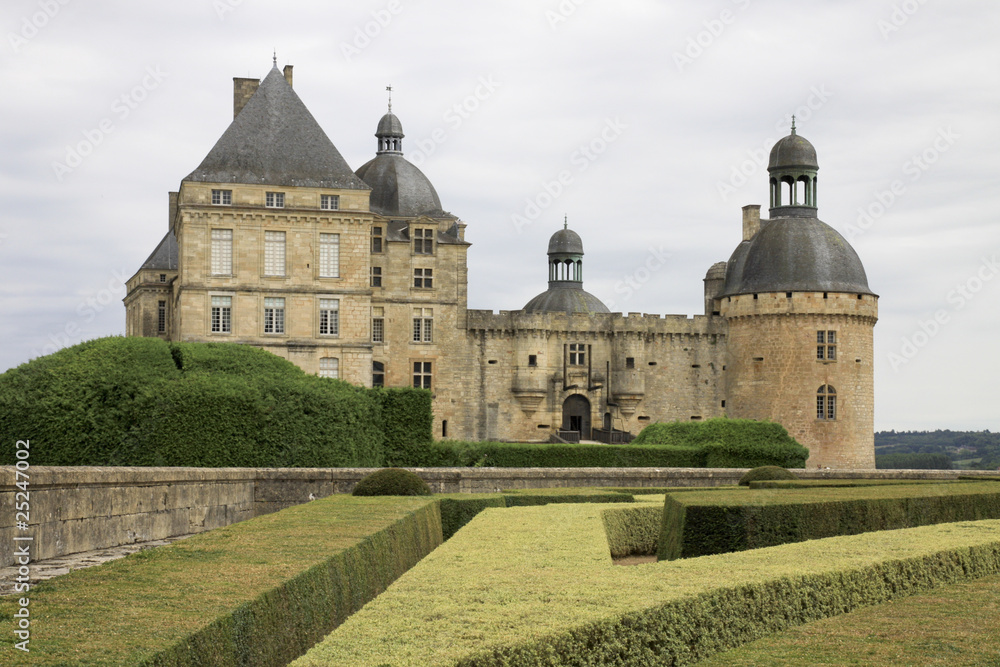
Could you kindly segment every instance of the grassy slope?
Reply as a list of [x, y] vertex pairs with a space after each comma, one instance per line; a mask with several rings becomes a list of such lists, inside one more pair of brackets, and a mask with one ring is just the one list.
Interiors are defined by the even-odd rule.
[[[613, 506], [580, 504], [518, 509], [487, 509], [463, 529], [293, 665], [297, 667], [370, 667], [381, 665], [423, 667], [452, 666], [478, 655], [470, 664], [564, 664], [559, 662], [494, 661], [483, 653], [502, 646], [524, 646], [538, 639], [552, 648], [574, 643], [568, 634], [603, 623], [615, 638], [622, 628], [607, 621], [631, 613], [642, 626], [644, 613], [674, 603], [697, 606], [707, 593], [727, 588], [729, 598], [743, 598], [743, 588], [791, 577], [782, 590], [831, 585], [817, 580], [795, 582], [798, 577], [857, 570], [881, 563], [931, 555], [966, 544], [991, 544], [990, 550], [1000, 549], [1000, 521], [942, 525], [813, 541], [746, 552], [627, 568], [612, 566], [601, 520], [602, 511]], [[891, 586], [920, 576], [921, 568], [905, 566], [903, 579], [896, 577]], [[722, 636], [746, 629], [718, 629]], [[843, 604], [850, 604], [851, 593], [845, 593]]]
[[901, 665], [953, 667], [1000, 665], [1000, 576], [991, 576], [972, 581], [953, 584], [907, 598], [862, 609], [851, 613], [798, 626], [697, 663], [698, 667], [798, 667], [831, 666], [897, 667]]

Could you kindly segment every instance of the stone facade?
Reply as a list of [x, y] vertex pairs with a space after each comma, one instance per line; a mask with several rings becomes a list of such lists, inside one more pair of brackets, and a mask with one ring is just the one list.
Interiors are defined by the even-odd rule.
[[[360, 385], [421, 386], [432, 389], [435, 437], [477, 440], [547, 441], [553, 436], [615, 439], [656, 421], [705, 419], [722, 416], [779, 421], [811, 451], [809, 467], [874, 468], [872, 331], [877, 317], [877, 297], [869, 291], [859, 260], [848, 280], [837, 275], [837, 262], [826, 257], [832, 229], [815, 219], [815, 151], [794, 131], [771, 152], [772, 220], [760, 220], [759, 205], [743, 209], [743, 240], [730, 260], [711, 266], [704, 280], [705, 314], [695, 316], [610, 313], [594, 296], [582, 291], [583, 242], [571, 229], [559, 230], [550, 243], [550, 288], [519, 311], [467, 311], [467, 224], [443, 209], [430, 181], [402, 156], [402, 126], [391, 111], [379, 122], [377, 157], [353, 174], [291, 89], [291, 68], [275, 69], [263, 81], [234, 79], [234, 122], [203, 163], [170, 196], [168, 236], [129, 282], [126, 299], [127, 334], [183, 341], [225, 341], [259, 346], [293, 362], [309, 373], [335, 377]], [[809, 178], [806, 207], [791, 197], [781, 206], [780, 186], [794, 179]], [[786, 264], [791, 274], [759, 275], [753, 263]], [[314, 171], [289, 157], [317, 150]], [[794, 263], [802, 252], [797, 242], [815, 255], [805, 270]], [[267, 135], [287, 118], [288, 131]], [[775, 240], [783, 224], [794, 230]], [[824, 356], [816, 358], [820, 331]], [[796, 241], [800, 228], [812, 235]], [[795, 256], [775, 260], [775, 251]]]

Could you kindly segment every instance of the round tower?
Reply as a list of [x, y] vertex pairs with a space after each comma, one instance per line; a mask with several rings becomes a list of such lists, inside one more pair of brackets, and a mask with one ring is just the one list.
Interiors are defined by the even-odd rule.
[[720, 314], [727, 319], [726, 408], [729, 417], [781, 422], [793, 437], [811, 450], [807, 468], [874, 468], [873, 328], [877, 320], [877, 295], [870, 290], [861, 260], [844, 237], [817, 217], [817, 158], [812, 144], [797, 134], [793, 123], [791, 134], [777, 142], [769, 154], [770, 217], [741, 242], [726, 265], [725, 281], [720, 294]]

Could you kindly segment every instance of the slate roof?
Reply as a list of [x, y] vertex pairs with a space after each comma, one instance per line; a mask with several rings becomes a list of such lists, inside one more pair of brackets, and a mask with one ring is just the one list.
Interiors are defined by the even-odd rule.
[[440, 217], [445, 215], [437, 192], [426, 176], [414, 165], [398, 153], [381, 153], [357, 170], [356, 175], [373, 190], [370, 196], [370, 210], [384, 216], [414, 217], [421, 215]]
[[773, 146], [769, 156], [768, 170], [785, 167], [805, 167], [818, 169], [817, 153], [811, 142], [796, 134], [794, 129], [791, 134], [781, 139]]
[[866, 273], [859, 257], [845, 238], [833, 228], [814, 217], [778, 217], [762, 223], [762, 229], [749, 241], [740, 242], [729, 261], [722, 296], [763, 292], [802, 291], [874, 294], [868, 286]]
[[583, 290], [581, 282], [569, 281], [551, 281], [549, 289], [530, 300], [522, 310], [526, 312], [557, 312], [580, 313], [610, 313], [609, 309], [595, 296]]
[[548, 247], [548, 254], [575, 254], [584, 255], [582, 240], [580, 236], [572, 230], [565, 228], [554, 233], [550, 239]]
[[168, 231], [151, 255], [143, 263], [140, 270], [144, 269], [153, 270], [178, 270], [178, 250], [177, 241], [173, 231]]
[[358, 178], [275, 65], [264, 79], [257, 90], [198, 167], [184, 180], [202, 182], [237, 183], [354, 189], [368, 189], [367, 185]]

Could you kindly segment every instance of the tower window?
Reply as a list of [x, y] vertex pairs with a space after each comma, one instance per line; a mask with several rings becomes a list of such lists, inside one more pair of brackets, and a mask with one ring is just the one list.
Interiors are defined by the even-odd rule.
[[382, 267], [372, 266], [370, 269], [370, 287], [382, 287]]
[[319, 377], [338, 379], [339, 377], [339, 359], [331, 357], [324, 357], [319, 359]]
[[319, 331], [320, 335], [329, 336], [339, 336], [339, 299], [319, 299]]
[[339, 210], [339, 195], [321, 195], [321, 209], [326, 210]]
[[265, 201], [267, 207], [280, 208], [284, 208], [285, 204], [285, 193], [281, 192], [266, 192]]
[[384, 338], [385, 321], [384, 318], [384, 307], [372, 307], [372, 342], [379, 343], [384, 343]]
[[635, 367], [635, 361], [634, 357], [626, 357], [625, 361], [625, 365], [626, 369], [634, 369]]
[[819, 388], [816, 396], [817, 420], [831, 421], [836, 419], [837, 410], [836, 401], [836, 391], [831, 385], [824, 385]]
[[836, 331], [817, 331], [817, 352], [816, 354], [817, 360], [822, 360], [831, 361], [836, 360], [837, 356], [836, 351]]
[[285, 332], [285, 298], [264, 298], [264, 333], [281, 334]]
[[231, 321], [232, 297], [226, 296], [211, 296], [211, 331], [214, 333], [231, 333]]
[[413, 388], [420, 388], [431, 389], [432, 385], [432, 362], [425, 362], [417, 361], [413, 363]]
[[372, 383], [373, 387], [381, 387], [385, 386], [385, 366], [383, 362], [373, 361], [372, 368]]
[[414, 279], [413, 286], [416, 288], [420, 288], [429, 289], [433, 287], [433, 270], [428, 268], [422, 269], [417, 267], [414, 271]]
[[158, 303], [158, 332], [163, 334], [166, 330], [166, 301], [161, 299]]
[[166, 283], [167, 278], [166, 274], [159, 274], [159, 282], [162, 283]]
[[528, 355], [528, 366], [531, 367], [537, 367], [537, 355]]
[[371, 230], [371, 252], [374, 254], [379, 254], [383, 252], [384, 238], [382, 226], [373, 226]]
[[434, 230], [429, 228], [415, 228], [413, 231], [413, 250], [414, 254], [433, 254]]
[[586, 345], [584, 344], [572, 343], [574, 344], [569, 344], [569, 365], [576, 366], [581, 366], [586, 365]]
[[429, 308], [413, 308], [413, 342], [421, 342], [428, 343], [432, 342], [433, 322], [433, 309]]
[[232, 190], [212, 189], [212, 205], [232, 205]]

